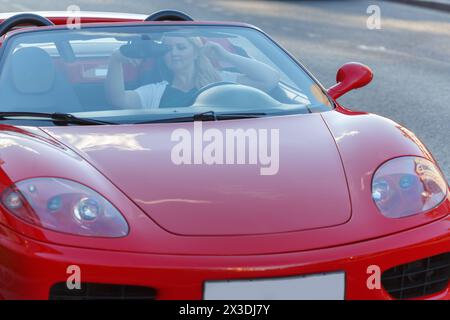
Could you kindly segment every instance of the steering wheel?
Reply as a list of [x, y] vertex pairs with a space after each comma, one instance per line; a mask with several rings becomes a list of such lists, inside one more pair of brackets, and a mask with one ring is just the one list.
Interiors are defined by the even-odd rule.
[[3, 21], [0, 25], [0, 36], [2, 36], [8, 32], [15, 27], [21, 25], [44, 26], [51, 26], [55, 24], [48, 19], [39, 15], [28, 13], [23, 14], [18, 14], [8, 18]]
[[196, 91], [193, 97], [192, 96], [191, 104], [194, 104], [199, 96], [204, 92], [215, 87], [221, 86], [224, 85], [237, 85], [237, 83], [229, 81], [220, 81], [212, 83], [211, 83], [202, 87]]
[[[201, 88], [194, 94], [192, 106], [197, 107], [207, 107], [212, 108], [216, 107], [233, 109], [237, 109], [248, 108], [246, 109], [264, 108], [268, 109], [273, 108], [278, 108], [281, 103], [273, 98], [265, 92], [257, 88], [228, 81], [222, 81], [218, 82], [212, 83]], [[223, 88], [216, 88], [220, 86]]]
[[211, 83], [207, 85], [206, 85], [199, 89], [198, 89], [196, 93], [195, 92], [194, 101], [195, 101], [199, 95], [208, 90], [215, 87], [225, 85], [238, 85], [238, 83], [229, 81], [220, 81], [218, 82]]

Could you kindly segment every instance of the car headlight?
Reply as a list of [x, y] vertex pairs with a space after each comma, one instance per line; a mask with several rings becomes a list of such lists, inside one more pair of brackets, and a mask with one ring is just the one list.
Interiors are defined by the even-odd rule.
[[376, 171], [372, 181], [372, 197], [377, 207], [384, 216], [391, 218], [401, 218], [425, 212], [439, 205], [445, 199], [448, 187], [446, 182], [436, 167], [431, 161], [417, 157], [407, 156], [393, 159], [385, 163]]
[[1, 196], [1, 204], [12, 214], [30, 223], [40, 227], [60, 232], [82, 236], [101, 237], [122, 237], [128, 234], [128, 225], [121, 213], [105, 198], [90, 188], [70, 180], [55, 178], [35, 178], [19, 182], [6, 189]]

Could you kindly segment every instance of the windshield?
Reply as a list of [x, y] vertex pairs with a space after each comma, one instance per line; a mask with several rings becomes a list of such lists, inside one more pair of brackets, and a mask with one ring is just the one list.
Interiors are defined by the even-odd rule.
[[247, 27], [201, 25], [166, 26], [143, 25], [137, 26], [87, 27], [77, 30], [59, 29], [18, 33], [8, 40], [3, 52], [0, 79], [0, 112], [17, 112], [70, 113], [79, 118], [97, 119], [114, 123], [136, 123], [167, 120], [207, 113], [218, 115], [274, 115], [319, 112], [329, 110], [332, 104], [320, 87], [288, 55], [261, 32]]

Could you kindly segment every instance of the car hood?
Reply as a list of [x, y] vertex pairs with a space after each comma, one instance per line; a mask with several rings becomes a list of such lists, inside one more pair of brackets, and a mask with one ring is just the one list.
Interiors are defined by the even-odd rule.
[[[42, 129], [79, 154], [94, 166], [161, 227], [169, 232], [180, 235], [218, 236], [250, 235], [291, 232], [336, 226], [346, 223], [351, 218], [351, 207], [346, 179], [340, 157], [333, 137], [319, 114], [196, 123], [197, 130], [194, 134], [194, 123], [148, 124], [137, 125], [48, 127]], [[211, 141], [201, 140], [210, 134], [216, 138], [221, 137], [224, 148], [219, 148], [221, 143], [215, 144], [215, 152], [223, 152], [224, 163], [231, 149], [227, 142], [227, 132], [239, 129], [257, 134], [256, 163], [250, 163], [248, 154], [241, 165], [233, 158], [235, 164], [206, 164], [204, 159], [197, 164], [177, 164], [176, 155], [181, 140], [176, 140], [183, 135], [192, 139], [192, 162], [202, 151], [207, 152], [207, 146], [212, 147]], [[264, 149], [265, 142], [272, 154], [271, 166], [262, 164], [259, 152]], [[270, 139], [272, 133], [278, 132], [279, 139], [274, 136]], [[275, 156], [278, 148], [279, 157]], [[269, 138], [265, 139], [264, 131]]]

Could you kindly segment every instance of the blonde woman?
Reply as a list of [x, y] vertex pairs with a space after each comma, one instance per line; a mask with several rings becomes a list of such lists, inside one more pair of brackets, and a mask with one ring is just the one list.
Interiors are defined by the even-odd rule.
[[[151, 109], [149, 108], [183, 107], [189, 106], [197, 90], [209, 84], [222, 81], [229, 81], [251, 86], [267, 91], [275, 87], [279, 80], [279, 73], [271, 67], [256, 60], [231, 53], [217, 43], [209, 42], [203, 45], [199, 37], [165, 36], [162, 41], [171, 50], [163, 56], [164, 63], [170, 74], [166, 80], [142, 86], [134, 90], [125, 90], [123, 76], [122, 64], [129, 60], [121, 55], [117, 50], [112, 56], [108, 70], [106, 82], [107, 93], [114, 106], [127, 109], [138, 108]], [[238, 73], [219, 71], [215, 69], [211, 63], [210, 58], [225, 61], [237, 69]]]

